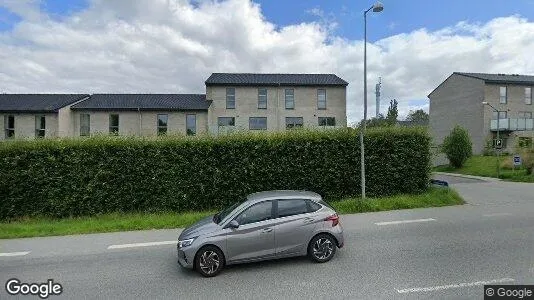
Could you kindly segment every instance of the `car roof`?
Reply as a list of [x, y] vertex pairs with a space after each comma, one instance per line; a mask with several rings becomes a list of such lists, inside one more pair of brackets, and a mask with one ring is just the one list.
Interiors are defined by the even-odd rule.
[[246, 202], [250, 203], [254, 203], [266, 200], [275, 199], [292, 199], [296, 198], [309, 199], [317, 201], [321, 200], [323, 198], [319, 194], [314, 192], [301, 190], [273, 190], [271, 191], [264, 191], [251, 194], [247, 196], [247, 200]]

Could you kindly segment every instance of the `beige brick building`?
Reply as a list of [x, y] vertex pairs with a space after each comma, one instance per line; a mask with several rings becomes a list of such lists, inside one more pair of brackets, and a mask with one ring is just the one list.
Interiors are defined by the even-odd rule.
[[[455, 72], [430, 93], [429, 123], [432, 135], [436, 144], [441, 144], [445, 136], [449, 134], [452, 128], [457, 124], [467, 129], [471, 135], [474, 153], [481, 154], [488, 142], [492, 143], [496, 137], [497, 129], [497, 118], [499, 118], [499, 132], [503, 142], [503, 151], [513, 152], [515, 147], [519, 142], [531, 145], [534, 132], [532, 98], [532, 89], [534, 85], [534, 76], [497, 74], [471, 73], [461, 73]], [[483, 105], [484, 101], [491, 105]], [[497, 111], [492, 109], [492, 105]]]
[[206, 81], [206, 98], [212, 100], [208, 113], [208, 125], [211, 132], [220, 131], [221, 127], [229, 127], [235, 130], [263, 130], [278, 131], [293, 127], [347, 127], [346, 110], [346, 92], [347, 82], [333, 74], [252, 74], [248, 73], [240, 74], [214, 73]]
[[0, 138], [72, 137], [114, 133], [121, 135], [151, 136], [161, 134], [189, 135], [235, 131], [264, 130], [274, 131], [297, 127], [346, 127], [346, 90], [347, 82], [332, 74], [256, 74], [214, 73], [206, 81], [206, 94], [95, 94], [91, 95], [39, 94], [32, 95], [16, 94], [0, 94], [0, 117], [3, 119]]
[[71, 106], [89, 98], [89, 95], [78, 94], [0, 94], [0, 141], [7, 138], [30, 139], [37, 137], [63, 137], [72, 136], [71, 115]]

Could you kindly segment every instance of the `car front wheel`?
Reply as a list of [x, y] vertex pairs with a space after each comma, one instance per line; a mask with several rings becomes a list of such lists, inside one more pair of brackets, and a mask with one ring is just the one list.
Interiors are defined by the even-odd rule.
[[336, 251], [336, 243], [333, 237], [327, 234], [318, 234], [311, 240], [308, 249], [308, 255], [310, 259], [314, 261], [319, 263], [323, 263], [329, 261], [334, 255]]
[[224, 265], [224, 256], [222, 252], [217, 247], [211, 246], [206, 246], [200, 250], [197, 254], [195, 262], [195, 268], [199, 273], [205, 277], [212, 277], [217, 275], [223, 269]]

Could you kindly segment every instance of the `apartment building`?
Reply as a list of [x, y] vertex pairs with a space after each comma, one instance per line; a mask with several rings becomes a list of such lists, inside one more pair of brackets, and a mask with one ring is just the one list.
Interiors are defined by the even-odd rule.
[[58, 137], [65, 137], [73, 135], [71, 123], [71, 106], [84, 100], [88, 99], [89, 95], [83, 94], [0, 94], [0, 129], [0, 140], [12, 138]]
[[176, 134], [191, 135], [210, 133], [217, 134], [234, 131], [281, 130], [297, 127], [346, 127], [346, 92], [347, 82], [333, 74], [260, 74], [214, 73], [205, 82], [206, 94], [33, 94], [0, 94], [0, 118], [3, 118], [0, 139], [46, 137], [68, 137], [87, 136], [97, 134], [109, 134], [146, 136], [166, 134]]
[[[534, 76], [524, 75], [473, 73], [465, 73], [455, 72], [428, 95], [430, 100], [429, 117], [430, 129], [436, 144], [441, 144], [445, 136], [449, 134], [452, 128], [457, 124], [467, 129], [471, 135], [474, 152], [478, 154], [482, 152], [488, 143], [492, 143], [498, 132], [503, 141], [503, 151], [512, 152], [517, 144], [531, 144], [534, 133], [532, 98], [532, 91], [534, 84]], [[482, 103], [486, 101], [488, 105]]]
[[262, 130], [277, 131], [295, 127], [347, 127], [346, 110], [346, 88], [348, 83], [334, 74], [288, 74], [214, 73], [205, 81], [206, 89], [206, 97], [212, 101], [208, 111], [208, 125], [211, 133], [223, 130]]
[[121, 135], [150, 136], [168, 134], [191, 135], [202, 134], [207, 131], [207, 111], [210, 103], [203, 94], [94, 94], [84, 101], [72, 106], [72, 126], [75, 136], [87, 136], [97, 134], [105, 134], [109, 133]]

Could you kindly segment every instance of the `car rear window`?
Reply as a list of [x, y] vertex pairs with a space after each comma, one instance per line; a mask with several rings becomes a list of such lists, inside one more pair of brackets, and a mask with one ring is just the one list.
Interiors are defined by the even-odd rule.
[[289, 199], [287, 200], [279, 200], [278, 203], [278, 216], [280, 217], [284, 217], [301, 214], [308, 213], [308, 206], [305, 200], [301, 199]]
[[311, 200], [306, 200], [308, 207], [308, 212], [314, 212], [320, 209], [321, 207], [321, 205]]
[[319, 202], [319, 203], [333, 210], [334, 210], [333, 207], [323, 200], [321, 200], [317, 202]]

